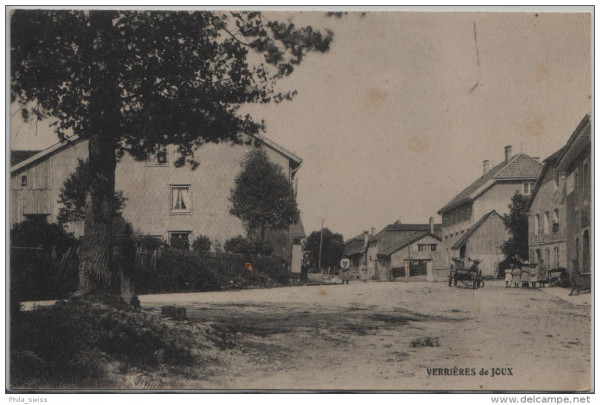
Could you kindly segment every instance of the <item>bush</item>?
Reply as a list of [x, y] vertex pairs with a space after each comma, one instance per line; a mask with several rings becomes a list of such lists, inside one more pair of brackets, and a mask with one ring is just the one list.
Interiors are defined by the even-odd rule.
[[167, 244], [162, 238], [149, 235], [133, 234], [133, 239], [136, 245], [143, 247], [145, 250], [150, 251], [158, 250], [158, 249], [167, 245]]
[[204, 235], [200, 235], [193, 241], [192, 246], [193, 251], [198, 253], [201, 254], [206, 254], [210, 252], [211, 246], [211, 241], [209, 237]]
[[258, 254], [268, 256], [273, 253], [273, 249], [271, 245], [267, 242], [258, 241], [254, 242], [240, 235], [236, 236], [236, 237], [229, 239], [225, 242], [224, 248], [226, 252], [250, 255], [248, 254]]
[[55, 246], [57, 255], [61, 256], [67, 251], [69, 247], [73, 247], [77, 245], [77, 240], [73, 234], [68, 232], [59, 224], [36, 220], [29, 220], [15, 224], [10, 232], [10, 246], [23, 247], [43, 248], [49, 252]]
[[17, 310], [20, 302], [24, 301], [66, 298], [78, 288], [78, 262], [76, 250], [78, 242], [72, 234], [65, 231], [60, 225], [39, 221], [25, 221], [14, 226], [10, 233], [11, 242], [10, 259], [10, 292], [11, 310]]
[[[200, 254], [193, 252], [174, 249], [163, 249], [157, 257], [155, 266], [150, 259], [138, 261], [147, 264], [139, 271], [140, 279], [140, 293], [158, 293], [204, 291], [214, 291], [226, 289], [236, 289], [256, 287], [266, 287], [287, 284], [289, 280], [290, 275], [287, 263], [281, 258], [270, 256], [254, 256], [229, 253], [215, 254]], [[248, 262], [253, 266], [251, 271], [245, 266]]]
[[253, 244], [247, 239], [240, 235], [229, 239], [225, 242], [224, 247], [225, 251], [227, 252], [243, 254], [250, 254], [253, 252], [254, 248]]

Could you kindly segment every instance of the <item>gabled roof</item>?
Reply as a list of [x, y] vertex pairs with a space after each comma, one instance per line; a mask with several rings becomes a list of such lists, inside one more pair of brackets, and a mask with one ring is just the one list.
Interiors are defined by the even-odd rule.
[[548, 171], [552, 167], [557, 167], [559, 162], [567, 152], [568, 150], [573, 144], [578, 136], [589, 121], [590, 117], [587, 113], [580, 122], [575, 130], [565, 145], [545, 159], [543, 168], [528, 201], [527, 207], [527, 211], [529, 210], [540, 188]]
[[540, 162], [527, 155], [522, 153], [518, 153], [507, 162], [503, 162], [492, 168], [486, 173], [458, 194], [448, 203], [437, 212], [441, 214], [464, 203], [475, 199], [498, 181], [515, 180], [534, 180], [538, 178], [543, 166]]
[[442, 238], [435, 234], [430, 233], [428, 230], [424, 232], [420, 232], [412, 235], [390, 246], [386, 249], [378, 253], [378, 256], [388, 256], [400, 250], [409, 245], [417, 242], [425, 237], [430, 236], [442, 242]]
[[[26, 159], [11, 167], [11, 174], [20, 170], [29, 165], [54, 153], [83, 139], [76, 135], [73, 135], [64, 142], [58, 142], [45, 149], [34, 154]], [[290, 166], [293, 168], [299, 167], [303, 160], [297, 156], [266, 137], [257, 135], [258, 136], [253, 136], [256, 140], [263, 143], [288, 158], [291, 162]]]
[[478, 221], [460, 238], [452, 245], [451, 249], [454, 250], [459, 249], [470, 237], [488, 218], [493, 215], [497, 215], [502, 218], [494, 209], [486, 214]]
[[563, 148], [559, 157], [557, 160], [557, 165], [560, 170], [566, 170], [570, 164], [579, 154], [584, 149], [591, 146], [591, 131], [584, 131], [585, 127], [589, 124], [590, 115], [586, 114], [577, 127]]
[[[388, 225], [378, 232], [369, 243], [373, 241], [377, 241], [387, 232], [421, 232], [430, 231], [430, 224], [410, 224], [394, 223]], [[442, 232], [442, 224], [434, 224], [434, 232], [441, 234]]]
[[547, 173], [551, 167], [555, 166], [558, 159], [563, 151], [565, 147], [562, 147], [547, 158], [543, 161], [544, 165], [532, 192], [528, 200], [526, 210], [528, 211], [532, 204], [541, 186]]
[[11, 167], [11, 175], [17, 172], [35, 162], [48, 156], [49, 156], [53, 153], [63, 149], [76, 143], [82, 140], [77, 136], [75, 135], [68, 138], [63, 142], [58, 142], [43, 150], [18, 163]]
[[[362, 254], [365, 252], [364, 239], [364, 232], [344, 242], [344, 256], [352, 256], [358, 254]], [[374, 236], [367, 234], [368, 240], [369, 241], [373, 240]], [[361, 242], [355, 246], [351, 247], [349, 245], [353, 242]]]
[[10, 161], [11, 167], [23, 161], [40, 152], [39, 150], [13, 150], [10, 154]]

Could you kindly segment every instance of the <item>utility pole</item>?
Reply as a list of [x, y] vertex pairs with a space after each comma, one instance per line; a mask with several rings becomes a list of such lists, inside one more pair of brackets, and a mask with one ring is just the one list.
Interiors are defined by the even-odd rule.
[[321, 256], [322, 248], [323, 234], [323, 230], [325, 218], [323, 218], [322, 221], [321, 229], [320, 234], [319, 257], [318, 255], [318, 271], [320, 274], [321, 270]]

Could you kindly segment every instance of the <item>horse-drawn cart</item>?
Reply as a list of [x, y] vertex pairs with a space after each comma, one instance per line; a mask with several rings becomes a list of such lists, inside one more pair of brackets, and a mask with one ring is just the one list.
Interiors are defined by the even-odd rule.
[[459, 282], [464, 285], [470, 288], [475, 289], [484, 287], [484, 283], [482, 279], [482, 272], [478, 267], [480, 260], [467, 259], [473, 263], [470, 267], [466, 266], [465, 260], [453, 258], [454, 263], [451, 267], [449, 275], [449, 286], [457, 286]]

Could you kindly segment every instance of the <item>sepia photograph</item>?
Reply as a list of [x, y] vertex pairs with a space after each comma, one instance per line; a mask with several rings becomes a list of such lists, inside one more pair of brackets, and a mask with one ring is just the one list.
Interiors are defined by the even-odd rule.
[[40, 402], [25, 393], [157, 392], [422, 393], [569, 393], [582, 398], [594, 391], [594, 254], [593, 51], [594, 7], [431, 8], [360, 8], [332, 9], [277, 7], [6, 7], [6, 179], [6, 392], [13, 402]]

